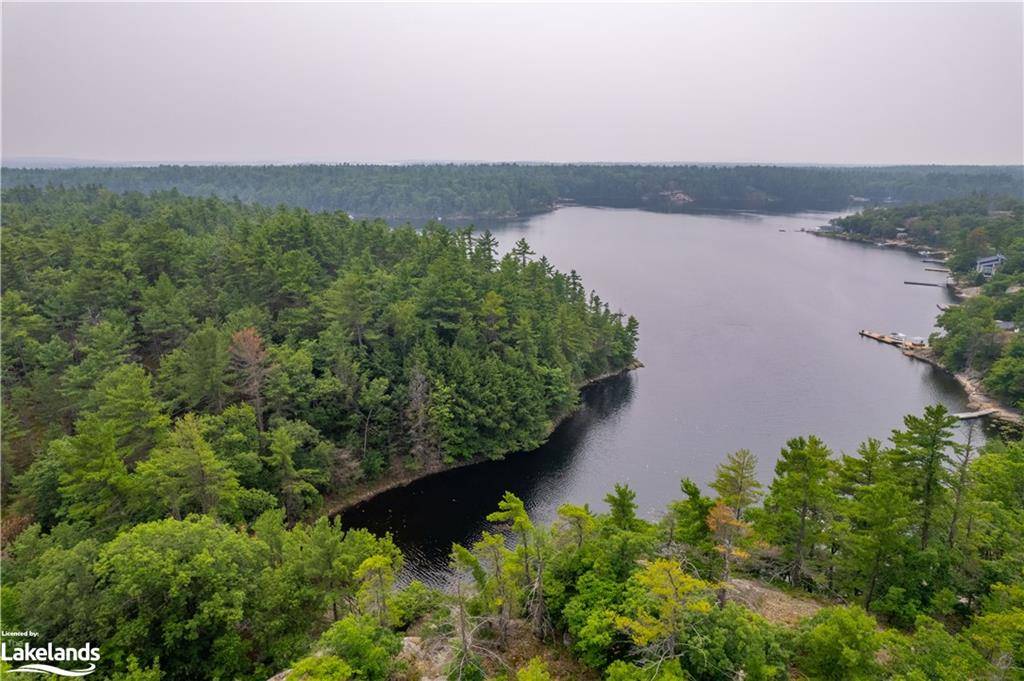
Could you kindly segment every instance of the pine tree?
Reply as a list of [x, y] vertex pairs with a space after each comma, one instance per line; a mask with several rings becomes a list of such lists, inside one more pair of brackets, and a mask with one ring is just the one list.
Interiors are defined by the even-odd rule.
[[381, 627], [389, 625], [388, 597], [394, 582], [394, 569], [390, 558], [385, 555], [378, 554], [366, 558], [355, 571], [354, 576], [360, 583], [359, 596], [365, 612], [371, 616], [375, 616]]
[[198, 407], [206, 407], [216, 412], [223, 410], [230, 391], [228, 372], [230, 361], [227, 338], [209, 319], [187, 338], [181, 346], [164, 357], [161, 363], [159, 385], [178, 409], [194, 409]]
[[67, 517], [71, 520], [83, 520], [104, 531], [112, 531], [130, 522], [136, 503], [135, 490], [125, 462], [130, 453], [117, 445], [117, 427], [115, 423], [105, 421], [95, 416], [89, 416], [76, 422], [76, 436], [54, 442], [53, 446], [58, 448], [61, 461], [60, 492], [65, 501]]
[[238, 489], [237, 480], [233, 471], [223, 462], [217, 459], [212, 449], [203, 437], [199, 420], [192, 414], [187, 414], [177, 421], [166, 445], [156, 450], [149, 459], [139, 464], [138, 475], [142, 485], [160, 498], [172, 517], [179, 520], [193, 512], [214, 516], [231, 506]]
[[339, 324], [361, 348], [368, 341], [379, 339], [379, 334], [370, 327], [379, 306], [380, 283], [379, 277], [353, 269], [341, 275], [322, 295], [320, 304], [328, 321]]
[[615, 527], [625, 530], [633, 529], [637, 520], [636, 515], [637, 505], [635, 501], [636, 493], [627, 485], [615, 483], [613, 492], [606, 495], [604, 500], [609, 505], [611, 522]]
[[516, 243], [510, 252], [513, 257], [517, 260], [521, 268], [525, 268], [529, 260], [529, 257], [536, 254], [531, 249], [525, 238], [520, 238]]
[[904, 417], [905, 430], [893, 432], [892, 439], [898, 461], [913, 502], [917, 508], [919, 545], [921, 549], [926, 549], [930, 542], [936, 512], [946, 503], [949, 478], [947, 467], [951, 462], [950, 453], [955, 447], [951, 429], [959, 422], [941, 404], [926, 407], [923, 417], [908, 415]]
[[757, 472], [757, 458], [749, 450], [741, 449], [736, 452], [728, 454], [726, 462], [718, 465], [716, 472], [716, 479], [711, 483], [711, 487], [719, 494], [719, 498], [732, 509], [734, 515], [737, 519], [742, 518], [744, 510], [752, 504], [757, 502], [761, 495], [761, 485], [756, 478]]
[[833, 493], [829, 485], [830, 451], [819, 438], [813, 436], [790, 439], [781, 452], [775, 467], [775, 475], [764, 503], [765, 512], [760, 518], [762, 531], [765, 537], [782, 548], [787, 561], [790, 583], [797, 584], [804, 578], [807, 559], [813, 554], [822, 534], [824, 521], [834, 502]]
[[898, 570], [904, 556], [913, 550], [907, 531], [910, 525], [910, 502], [896, 468], [893, 451], [884, 450], [879, 441], [872, 439], [860, 445], [857, 456], [843, 456], [835, 485], [842, 498], [839, 503], [842, 519], [837, 530], [842, 548], [839, 563], [842, 580], [851, 591], [862, 594], [864, 608], [869, 610], [877, 595], [885, 593], [889, 586], [899, 586]]
[[724, 607], [727, 599], [727, 590], [732, 573], [732, 567], [736, 560], [747, 557], [747, 552], [740, 546], [750, 531], [749, 526], [737, 517], [734, 510], [720, 500], [709, 512], [707, 522], [718, 551], [722, 558], [723, 568], [720, 576], [717, 597], [719, 607]]
[[114, 427], [119, 448], [128, 450], [127, 464], [131, 467], [152, 449], [162, 443], [169, 429], [170, 419], [163, 411], [163, 407], [153, 394], [152, 378], [144, 368], [136, 364], [120, 365], [106, 374], [97, 382], [94, 388], [83, 400], [83, 407]]

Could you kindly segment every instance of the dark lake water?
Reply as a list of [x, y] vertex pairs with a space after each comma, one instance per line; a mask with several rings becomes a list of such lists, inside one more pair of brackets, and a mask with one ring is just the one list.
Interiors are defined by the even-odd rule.
[[603, 509], [602, 499], [615, 482], [628, 482], [637, 492], [642, 514], [653, 518], [679, 493], [679, 480], [686, 476], [706, 486], [725, 453], [746, 447], [759, 456], [761, 479], [768, 483], [778, 452], [788, 438], [815, 433], [837, 452], [854, 450], [867, 437], [886, 438], [906, 413], [916, 413], [936, 401], [961, 412], [966, 399], [953, 379], [886, 346], [857, 336], [862, 328], [927, 336], [933, 329], [937, 304], [951, 300], [943, 288], [903, 285], [904, 280], [943, 282], [943, 274], [925, 271], [918, 255], [816, 237], [796, 230], [819, 227], [836, 214], [758, 215], [669, 215], [630, 210], [567, 208], [493, 230], [505, 250], [521, 236], [562, 271], [575, 268], [603, 299], [640, 319], [639, 357], [647, 367], [585, 389], [582, 409], [560, 426], [540, 450], [508, 456], [505, 460], [453, 470], [384, 494], [344, 514], [345, 524], [390, 532], [407, 555], [409, 573], [435, 582], [442, 579], [451, 543], [472, 541], [486, 525], [483, 519], [507, 489], [522, 497], [535, 521], [550, 522], [558, 506], [569, 501]]

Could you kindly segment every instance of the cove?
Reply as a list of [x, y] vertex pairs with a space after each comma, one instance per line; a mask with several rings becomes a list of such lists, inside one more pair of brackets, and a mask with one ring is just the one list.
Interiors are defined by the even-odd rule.
[[747, 447], [759, 457], [761, 481], [770, 481], [776, 456], [788, 438], [813, 433], [823, 438], [836, 454], [853, 451], [867, 437], [885, 439], [906, 415], [938, 402], [960, 412], [967, 402], [954, 378], [857, 333], [862, 328], [926, 337], [934, 328], [937, 304], [952, 301], [944, 288], [903, 285], [904, 280], [943, 282], [942, 273], [927, 272], [917, 254], [816, 237], [797, 230], [817, 228], [838, 213], [762, 214], [667, 214], [630, 210], [574, 207], [491, 228], [505, 252], [520, 237], [561, 271], [573, 269], [614, 308], [636, 316], [640, 322], [638, 357], [646, 367], [586, 387], [580, 410], [561, 424], [541, 448], [495, 461], [447, 471], [381, 494], [343, 513], [344, 525], [391, 533], [407, 557], [407, 574], [432, 583], [443, 581], [451, 542], [473, 542], [505, 489], [520, 495], [536, 522], [550, 522], [561, 503], [573, 502], [603, 509], [603, 497], [617, 481], [632, 485], [644, 516], [655, 517], [669, 501], [680, 496], [679, 482], [684, 476], [706, 486], [725, 453]]

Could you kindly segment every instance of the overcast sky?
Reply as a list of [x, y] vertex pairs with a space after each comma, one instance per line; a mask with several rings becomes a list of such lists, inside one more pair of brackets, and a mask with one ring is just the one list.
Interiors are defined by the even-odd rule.
[[4, 157], [57, 157], [115, 161], [240, 162], [458, 160], [1021, 164], [1024, 144], [1022, 4], [480, 5], [198, 4], [24, 4], [3, 3], [2, 146]]

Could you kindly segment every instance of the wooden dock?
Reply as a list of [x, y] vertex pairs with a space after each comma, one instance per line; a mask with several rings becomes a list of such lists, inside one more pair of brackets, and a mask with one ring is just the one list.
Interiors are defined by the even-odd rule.
[[961, 420], [967, 420], [980, 418], [1001, 412], [996, 408], [988, 408], [977, 411], [957, 413], [953, 414], [953, 416]]
[[943, 265], [947, 264], [945, 260], [941, 260], [930, 258], [925, 258], [920, 261], [926, 263], [935, 264], [939, 264]]
[[902, 348], [907, 347], [924, 347], [923, 344], [916, 344], [907, 339], [900, 339], [887, 334], [862, 329], [858, 332], [860, 336], [868, 338], [887, 344]]
[[903, 283], [907, 285], [927, 286], [934, 287], [944, 287], [947, 285], [944, 283], [924, 282], [912, 281], [904, 281]]
[[926, 267], [924, 271], [935, 272], [946, 273], [950, 273], [950, 270], [945, 268], [930, 268]]

